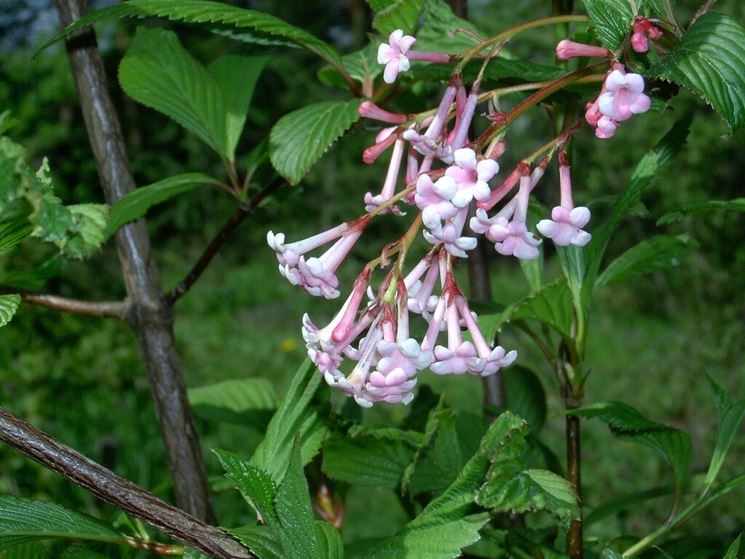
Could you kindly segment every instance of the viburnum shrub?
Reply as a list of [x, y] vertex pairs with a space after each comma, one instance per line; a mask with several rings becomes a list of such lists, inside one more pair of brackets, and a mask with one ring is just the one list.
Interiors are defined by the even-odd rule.
[[[728, 531], [680, 540], [677, 535], [691, 517], [745, 482], [743, 473], [722, 482], [719, 475], [745, 413], [745, 403], [710, 380], [717, 407], [718, 430], [713, 455], [706, 468], [692, 476], [692, 440], [683, 430], [648, 419], [630, 405], [616, 401], [584, 402], [591, 365], [586, 353], [593, 294], [604, 286], [677, 265], [694, 246], [688, 237], [655, 234], [609, 260], [605, 251], [620, 224], [685, 146], [692, 116], [671, 101], [684, 88], [715, 109], [734, 132], [745, 124], [745, 29], [706, 1], [682, 24], [670, 0], [583, 0], [584, 13], [573, 13], [573, 2], [551, 2], [551, 14], [505, 29], [490, 21], [491, 34], [466, 18], [467, 1], [369, 0], [374, 33], [364, 48], [347, 54], [305, 30], [263, 12], [207, 0], [127, 0], [87, 15], [82, 0], [55, 0], [65, 29], [51, 44], [64, 37], [107, 204], [62, 204], [47, 160], [36, 171], [22, 147], [3, 135], [0, 143], [0, 327], [10, 322], [22, 302], [87, 316], [116, 318], [128, 324], [141, 348], [169, 461], [177, 509], [0, 409], [0, 439], [180, 543], [164, 543], [130, 518], [113, 526], [46, 501], [0, 496], [0, 557], [102, 557], [133, 557], [133, 553], [247, 559], [446, 559], [456, 557], [737, 557], [740, 538]], [[274, 378], [237, 378], [186, 392], [172, 327], [174, 310], [237, 227], [270, 201], [282, 208], [321, 157], [350, 130], [374, 137], [355, 166], [388, 161], [374, 188], [349, 184], [325, 195], [356, 202], [346, 220], [306, 239], [290, 239], [276, 222], [266, 236], [284, 279], [313, 296], [343, 301], [327, 323], [304, 313], [301, 332], [309, 354], [278, 404]], [[118, 82], [129, 98], [174, 120], [210, 149], [225, 171], [220, 178], [189, 170], [135, 189], [115, 108], [107, 92], [102, 60], [86, 26], [114, 17], [143, 17], [118, 67]], [[217, 186], [235, 199], [236, 210], [175, 288], [163, 290], [143, 219], [150, 208], [202, 185]], [[650, 489], [642, 479], [632, 495], [582, 497], [581, 419], [603, 420], [615, 436], [652, 448], [664, 458], [669, 481]], [[48, 242], [65, 258], [85, 258], [100, 248], [114, 236], [128, 297], [121, 301], [91, 302], [40, 292], [50, 274], [46, 268], [26, 270], [14, 255]], [[316, 72], [327, 98], [282, 115], [250, 152], [242, 152], [255, 87], [276, 94], [276, 84], [262, 84], [262, 71], [283, 56], [286, 45], [301, 47], [327, 63]], [[231, 507], [216, 512], [239, 527], [217, 529], [209, 485], [189, 402], [203, 419], [248, 425], [264, 435], [257, 447], [213, 452], [251, 510], [247, 515]], [[646, 152], [622, 188], [609, 194], [591, 220], [592, 191], [571, 170], [592, 166], [601, 176], [622, 173], [600, 160], [630, 133], [655, 119], [670, 129], [656, 144], [645, 132]], [[430, 375], [467, 375], [480, 379], [485, 401], [452, 407], [421, 380]], [[511, 259], [519, 261], [528, 295], [494, 303], [487, 281]], [[167, 22], [197, 26], [226, 51], [204, 64], [187, 51]], [[541, 380], [517, 351], [531, 342], [560, 386], [559, 404], [547, 398]], [[660, 227], [716, 209], [742, 211], [742, 200], [708, 199], [660, 217]], [[627, 524], [630, 508], [653, 498], [665, 498], [668, 508], [658, 527]], [[524, 33], [556, 32], [556, 40], [538, 42], [553, 65], [515, 56]], [[544, 429], [549, 403], [565, 423], [566, 462], [557, 457]], [[363, 411], [379, 403], [407, 405], [405, 412]], [[8, 112], [0, 116], [0, 133], [13, 128]], [[382, 507], [372, 495], [393, 499], [397, 510]], [[302, 88], [282, 67], [288, 86]], [[324, 383], [351, 399], [332, 397]], [[341, 267], [356, 268], [347, 281]], [[615, 515], [618, 523], [597, 522]]]

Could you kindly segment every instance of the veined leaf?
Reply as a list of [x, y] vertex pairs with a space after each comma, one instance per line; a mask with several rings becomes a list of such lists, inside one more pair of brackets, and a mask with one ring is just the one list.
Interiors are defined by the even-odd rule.
[[703, 491], [707, 491], [715, 480], [745, 416], [745, 400], [737, 400], [732, 398], [714, 382], [711, 377], [707, 377], [714, 393], [718, 417], [718, 434], [717, 441], [704, 482]]
[[33, 229], [27, 218], [23, 217], [15, 219], [7, 220], [0, 222], [0, 255], [7, 253], [30, 235]]
[[209, 65], [207, 69], [216, 80], [223, 94], [226, 110], [226, 141], [227, 153], [234, 154], [241, 134], [244, 128], [250, 103], [258, 80], [269, 58], [265, 56], [250, 56], [235, 54], [226, 54], [221, 56]]
[[344, 555], [344, 548], [341, 536], [338, 530], [328, 523], [324, 521], [317, 520], [315, 523], [316, 538], [318, 543], [320, 559], [343, 559]]
[[[384, 66], [377, 62], [377, 55], [378, 43], [370, 43], [361, 50], [344, 55], [341, 59], [342, 63], [352, 78], [363, 83], [374, 80], [383, 70]], [[318, 73], [318, 77], [324, 84], [346, 88], [346, 84], [336, 68], [330, 65], [320, 68]]]
[[676, 492], [680, 490], [689, 469], [691, 457], [691, 445], [690, 438], [687, 433], [666, 425], [649, 420], [631, 406], [620, 402], [600, 402], [579, 408], [567, 410], [567, 414], [590, 418], [597, 418], [605, 422], [614, 434], [627, 440], [645, 445], [661, 452], [671, 466], [676, 487]]
[[656, 235], [645, 240], [626, 251], [609, 264], [596, 281], [596, 287], [601, 287], [616, 282], [622, 281], [634, 276], [641, 275], [678, 266], [689, 252], [695, 247], [691, 239], [684, 237], [677, 237], [665, 235]]
[[372, 24], [374, 28], [387, 37], [392, 32], [397, 29], [402, 29], [405, 34], [409, 34], [413, 32], [422, 9], [427, 0], [394, 0], [378, 10], [374, 17]]
[[270, 136], [270, 144], [271, 160], [276, 170], [292, 184], [297, 184], [312, 166], [345, 131], [359, 119], [358, 108], [361, 102], [359, 99], [349, 101], [328, 101], [307, 106], [283, 116], [273, 127]]
[[284, 476], [290, 461], [295, 436], [300, 437], [302, 460], [304, 464], [310, 461], [319, 450], [326, 428], [313, 401], [318, 389], [322, 382], [322, 376], [316, 372], [316, 367], [307, 359], [300, 367], [294, 376], [288, 392], [268, 425], [265, 438], [258, 446], [250, 462], [268, 472], [278, 484]]
[[677, 83], [688, 89], [706, 101], [724, 118], [733, 130], [739, 129], [745, 122], [745, 29], [734, 20], [726, 15], [711, 12], [707, 12], [696, 20], [683, 36], [679, 44], [658, 64], [650, 69], [649, 73]]
[[352, 484], [394, 488], [399, 485], [404, 470], [411, 461], [414, 453], [399, 441], [382, 440], [367, 436], [354, 437], [350, 438], [338, 436], [333, 436], [324, 444], [323, 459], [323, 470], [330, 478]]
[[319, 547], [307, 482], [303, 470], [299, 439], [296, 438], [292, 449], [290, 462], [283, 480], [279, 487], [277, 494], [275, 508], [277, 512], [281, 529], [275, 530], [281, 533], [281, 541], [288, 559], [305, 559], [313, 557], [319, 557]]
[[17, 294], [5, 294], [0, 296], [0, 327], [5, 326], [13, 317], [21, 301], [21, 296]]
[[[251, 379], [236, 379], [224, 381], [210, 385], [194, 388], [188, 390], [188, 398], [193, 410], [196, 415], [219, 421], [224, 421], [241, 425], [250, 425], [260, 428], [268, 422], [269, 414], [275, 410], [277, 405], [277, 397], [273, 384], [266, 379], [260, 378]], [[260, 425], [252, 425], [258, 421]]]
[[175, 33], [162, 29], [139, 27], [131, 44], [119, 67], [119, 82], [126, 93], [137, 101], [168, 116], [193, 133], [224, 158], [232, 161], [234, 157], [228, 146], [228, 133], [226, 127], [227, 105], [221, 88], [214, 76], [182, 47]]
[[119, 200], [112, 206], [106, 230], [106, 234], [110, 236], [125, 224], [143, 217], [152, 206], [159, 204], [169, 199], [203, 185], [218, 186], [222, 185], [219, 181], [207, 175], [200, 173], [188, 173], [170, 177], [136, 189]]
[[247, 461], [232, 453], [214, 448], [213, 451], [220, 461], [227, 477], [233, 481], [246, 500], [251, 504], [272, 529], [278, 521], [277, 514], [275, 510], [275, 501], [278, 489], [276, 484], [267, 472], [251, 464]]
[[4, 550], [19, 544], [47, 538], [59, 538], [103, 542], [120, 543], [124, 537], [110, 527], [91, 517], [72, 511], [53, 503], [3, 496], [0, 499], [0, 550]]
[[120, 17], [160, 17], [176, 22], [195, 24], [222, 24], [239, 29], [249, 29], [259, 34], [269, 37], [274, 37], [292, 42], [309, 50], [333, 65], [341, 67], [340, 55], [333, 47], [309, 33], [280, 19], [265, 13], [253, 10], [239, 8], [225, 3], [206, 0], [180, 0], [176, 3], [171, 0], [129, 0], [121, 4], [98, 10], [75, 22], [58, 35], [43, 45], [43, 49], [84, 27], [105, 19]]
[[631, 9], [631, 3], [627, 0], [582, 0], [596, 30], [596, 34], [603, 45], [612, 51], [616, 50], [631, 31], [634, 15]]
[[537, 433], [542, 427], [545, 422], [547, 407], [545, 390], [538, 376], [531, 370], [518, 365], [513, 365], [501, 371], [505, 394], [505, 400], [507, 408], [526, 420], [529, 425], [531, 433]]
[[225, 530], [239, 540], [242, 544], [246, 546], [260, 559], [285, 559], [285, 557], [282, 546], [270, 528], [266, 526], [245, 526]]
[[657, 225], [666, 225], [680, 221], [687, 216], [699, 215], [716, 211], [726, 211], [745, 212], [745, 198], [738, 198], [730, 200], [710, 200], [689, 204], [665, 214], [657, 220]]
[[733, 542], [728, 549], [723, 559], [737, 559], [739, 551], [742, 534], [740, 534]]
[[502, 313], [495, 315], [484, 315], [479, 318], [479, 325], [486, 334], [486, 339], [493, 339], [503, 325], [512, 321], [523, 319], [535, 319], [551, 326], [563, 335], [569, 336], [573, 318], [573, 311], [572, 296], [565, 280], [561, 279], [545, 286], [541, 289], [524, 297], [515, 303], [507, 307]]
[[472, 35], [461, 30], [468, 31], [478, 36], [483, 36], [482, 32], [471, 22], [455, 16], [447, 3], [441, 0], [431, 0], [426, 2], [422, 13], [423, 25], [417, 33], [417, 42], [414, 48], [425, 51], [431, 50], [453, 54], [458, 53], [476, 46], [477, 41]]

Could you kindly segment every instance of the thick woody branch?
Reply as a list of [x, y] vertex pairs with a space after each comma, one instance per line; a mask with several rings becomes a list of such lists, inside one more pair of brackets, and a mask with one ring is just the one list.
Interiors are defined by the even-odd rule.
[[193, 267], [187, 274], [166, 296], [171, 305], [187, 292], [199, 278], [231, 235], [243, 222], [246, 218], [253, 214], [260, 204], [264, 200], [284, 184], [284, 180], [276, 180], [268, 185], [239, 207], [215, 236], [203, 252]]
[[47, 294], [35, 294], [25, 293], [21, 295], [24, 302], [63, 312], [86, 316], [109, 318], [117, 318], [124, 321], [127, 318], [128, 308], [126, 301], [112, 301], [96, 302], [73, 299]]
[[102, 500], [142, 520], [160, 531], [209, 556], [219, 559], [254, 559], [253, 555], [244, 547], [218, 528], [204, 523], [159, 499], [135, 484], [121, 477], [37, 429], [0, 407], [0, 440], [43, 465], [89, 491]]
[[[120, 228], [116, 235], [117, 247], [129, 304], [128, 322], [138, 340], [148, 374], [157, 418], [168, 456], [177, 504], [196, 517], [208, 522], [212, 521], [213, 515], [205, 468], [188, 400], [179, 356], [175, 346], [172, 311], [161, 288], [159, 273], [154, 260], [145, 222], [140, 220]], [[130, 168], [118, 116], [108, 93], [105, 71], [92, 29], [88, 28], [66, 40], [68, 53], [90, 142], [97, 164], [102, 187], [107, 202], [112, 204], [135, 189], [135, 184]], [[87, 13], [87, 0], [55, 0], [61, 22], [67, 26]]]

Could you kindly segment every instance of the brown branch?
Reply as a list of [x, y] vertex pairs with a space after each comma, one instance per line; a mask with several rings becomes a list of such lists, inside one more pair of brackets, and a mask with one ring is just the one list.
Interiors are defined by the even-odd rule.
[[[115, 238], [129, 303], [128, 322], [138, 340], [148, 374], [160, 430], [166, 449], [177, 503], [180, 507], [201, 520], [211, 522], [214, 518], [203, 459], [187, 396], [179, 357], [174, 340], [172, 310], [162, 292], [158, 270], [153, 259], [145, 220], [141, 220], [121, 227]], [[96, 159], [102, 188], [107, 202], [112, 204], [135, 189], [118, 117], [109, 95], [103, 64], [92, 29], [88, 28], [66, 39], [67, 50], [80, 99], [80, 103], [92, 149]], [[87, 12], [87, 0], [55, 0], [62, 25], [69, 25]]]
[[43, 465], [89, 491], [102, 500], [142, 520], [160, 531], [209, 556], [219, 559], [254, 559], [253, 555], [244, 547], [218, 528], [205, 523], [163, 501], [131, 482], [121, 477], [37, 429], [0, 407], [0, 440]]
[[114, 301], [96, 302], [73, 299], [47, 294], [40, 294], [22, 293], [21, 296], [23, 301], [30, 304], [36, 305], [63, 312], [86, 316], [109, 318], [117, 318], [121, 320], [127, 320], [128, 305], [126, 301]]
[[689, 27], [698, 19], [705, 14], [715, 5], [718, 0], [708, 0], [699, 7], [692, 17], [690, 22]]
[[208, 245], [192, 268], [187, 274], [165, 297], [171, 305], [187, 292], [199, 278], [230, 236], [243, 222], [249, 216], [257, 209], [260, 203], [284, 184], [284, 180], [278, 179], [268, 185], [239, 207], [220, 230]]

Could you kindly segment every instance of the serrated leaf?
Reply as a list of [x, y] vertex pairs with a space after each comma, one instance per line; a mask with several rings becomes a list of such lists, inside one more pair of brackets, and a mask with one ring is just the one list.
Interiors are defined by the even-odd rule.
[[238, 29], [249, 29], [261, 35], [283, 39], [305, 48], [336, 66], [341, 67], [339, 53], [330, 45], [307, 32], [267, 13], [241, 8], [224, 3], [205, 0], [181, 0], [175, 3], [171, 0], [129, 0], [121, 4], [98, 10], [78, 20], [42, 46], [41, 50], [84, 27], [108, 18], [135, 17], [157, 17], [166, 18], [171, 21], [195, 24], [206, 24], [211, 28], [215, 23]]
[[359, 119], [358, 110], [361, 100], [329, 101], [307, 106], [283, 116], [273, 127], [270, 136], [270, 158], [275, 169], [292, 184], [297, 184], [312, 166], [347, 129]]
[[266, 526], [245, 526], [225, 530], [236, 538], [260, 559], [285, 559], [284, 552], [281, 544], [270, 528]]
[[745, 198], [738, 198], [730, 200], [710, 200], [688, 204], [676, 210], [671, 211], [661, 216], [657, 221], [656, 225], [666, 225], [680, 221], [685, 217], [704, 214], [716, 211], [724, 211], [745, 212]]
[[441, 0], [429, 0], [425, 4], [422, 14], [423, 25], [416, 35], [417, 42], [414, 48], [425, 51], [430, 50], [452, 54], [461, 52], [477, 45], [477, 41], [472, 34], [479, 36], [485, 35], [473, 23], [455, 16], [449, 5]]
[[164, 29], [139, 27], [131, 44], [119, 67], [119, 82], [126, 93], [135, 100], [166, 115], [197, 136], [221, 156], [232, 161], [234, 157], [228, 146], [228, 135], [226, 127], [227, 107], [223, 93], [216, 79], [182, 47], [175, 33]]
[[718, 419], [717, 441], [703, 485], [705, 492], [716, 479], [726, 456], [745, 417], [745, 400], [732, 399], [721, 387], [716, 384], [712, 378], [707, 376], [710, 385], [714, 393]]
[[399, 485], [403, 471], [413, 458], [414, 452], [408, 448], [400, 441], [395, 441], [376, 439], [370, 436], [362, 436], [351, 438], [333, 436], [324, 443], [323, 462], [323, 470], [330, 478], [352, 484], [393, 488]]
[[219, 181], [207, 175], [200, 173], [188, 173], [170, 177], [136, 189], [119, 200], [112, 206], [106, 230], [106, 234], [110, 236], [126, 223], [139, 219], [145, 215], [150, 208], [167, 200], [203, 185], [218, 186], [222, 185]]
[[373, 27], [387, 37], [392, 32], [397, 29], [403, 30], [404, 34], [411, 34], [415, 28], [416, 24], [426, 0], [395, 0], [384, 7], [377, 11], [372, 23]]
[[42, 539], [57, 538], [116, 543], [123, 541], [122, 535], [96, 519], [67, 509], [57, 504], [5, 496], [0, 498], [0, 550], [4, 550], [19, 544]]
[[188, 398], [193, 410], [196, 415], [209, 419], [244, 425], [248, 425], [260, 428], [268, 422], [270, 413], [276, 409], [277, 403], [277, 396], [273, 384], [266, 379], [256, 378], [252, 379], [235, 379], [223, 381], [210, 385], [188, 389]]
[[582, 296], [583, 306], [588, 307], [603, 257], [610, 239], [623, 218], [627, 213], [639, 200], [660, 173], [670, 166], [687, 141], [691, 120], [690, 116], [686, 116], [675, 123], [671, 129], [650, 152], [645, 155], [635, 169], [629, 181], [613, 207], [611, 214], [605, 222], [593, 231], [593, 240], [585, 249], [584, 256], [586, 267]]
[[664, 235], [656, 235], [645, 240], [623, 253], [609, 264], [598, 278], [596, 282], [596, 287], [600, 287], [625, 280], [631, 277], [668, 269], [680, 265], [683, 260], [695, 246], [689, 238]]
[[282, 479], [289, 464], [295, 436], [300, 436], [303, 465], [307, 463], [319, 450], [326, 428], [313, 401], [321, 384], [322, 378], [311, 361], [307, 359], [299, 368], [294, 376], [287, 394], [269, 423], [265, 438], [258, 446], [250, 462], [269, 473], [277, 483]]
[[735, 132], [745, 123], [745, 29], [729, 16], [713, 12], [707, 12], [696, 20], [685, 33], [678, 44], [661, 62], [650, 69], [649, 73], [677, 83], [701, 97], [719, 113]]
[[0, 296], [0, 327], [4, 326], [11, 321], [21, 301], [21, 296], [17, 294], [4, 294]]
[[[363, 83], [373, 80], [383, 71], [384, 66], [377, 62], [377, 55], [378, 43], [370, 43], [361, 50], [342, 56], [341, 61], [349, 74], [352, 78]], [[345, 88], [346, 84], [341, 76], [333, 66], [329, 65], [320, 69], [318, 73], [319, 79], [325, 84]]]
[[479, 324], [487, 339], [492, 339], [504, 325], [512, 321], [527, 319], [536, 319], [554, 328], [563, 335], [569, 336], [573, 318], [573, 312], [572, 296], [565, 280], [561, 279], [545, 286], [537, 292], [529, 294], [508, 307], [501, 313], [494, 315], [482, 315], [479, 319]]
[[595, 27], [598, 38], [603, 45], [612, 51], [616, 50], [630, 33], [634, 17], [630, 2], [626, 0], [582, 0], [591, 20]]
[[250, 103], [253, 95], [256, 84], [269, 58], [265, 56], [249, 56], [237, 54], [226, 54], [221, 56], [209, 65], [207, 69], [216, 80], [223, 94], [226, 110], [226, 141], [227, 153], [234, 154], [241, 134], [244, 128]]
[[235, 482], [237, 487], [244, 497], [269, 525], [272, 526], [278, 521], [274, 503], [276, 498], [278, 489], [276, 484], [268, 473], [236, 455], [220, 449], [213, 449], [214, 453], [218, 458], [228, 478]]
[[676, 488], [676, 494], [680, 490], [690, 466], [691, 454], [691, 445], [690, 438], [687, 433], [660, 423], [649, 420], [631, 406], [620, 402], [608, 401], [568, 410], [567, 414], [589, 418], [597, 418], [608, 424], [613, 434], [626, 440], [639, 443], [659, 451], [665, 458], [671, 466]]
[[307, 482], [303, 470], [299, 439], [296, 438], [292, 449], [290, 462], [285, 476], [279, 487], [276, 498], [275, 507], [278, 515], [282, 533], [281, 540], [288, 559], [306, 559], [312, 557], [319, 557], [319, 548]]

